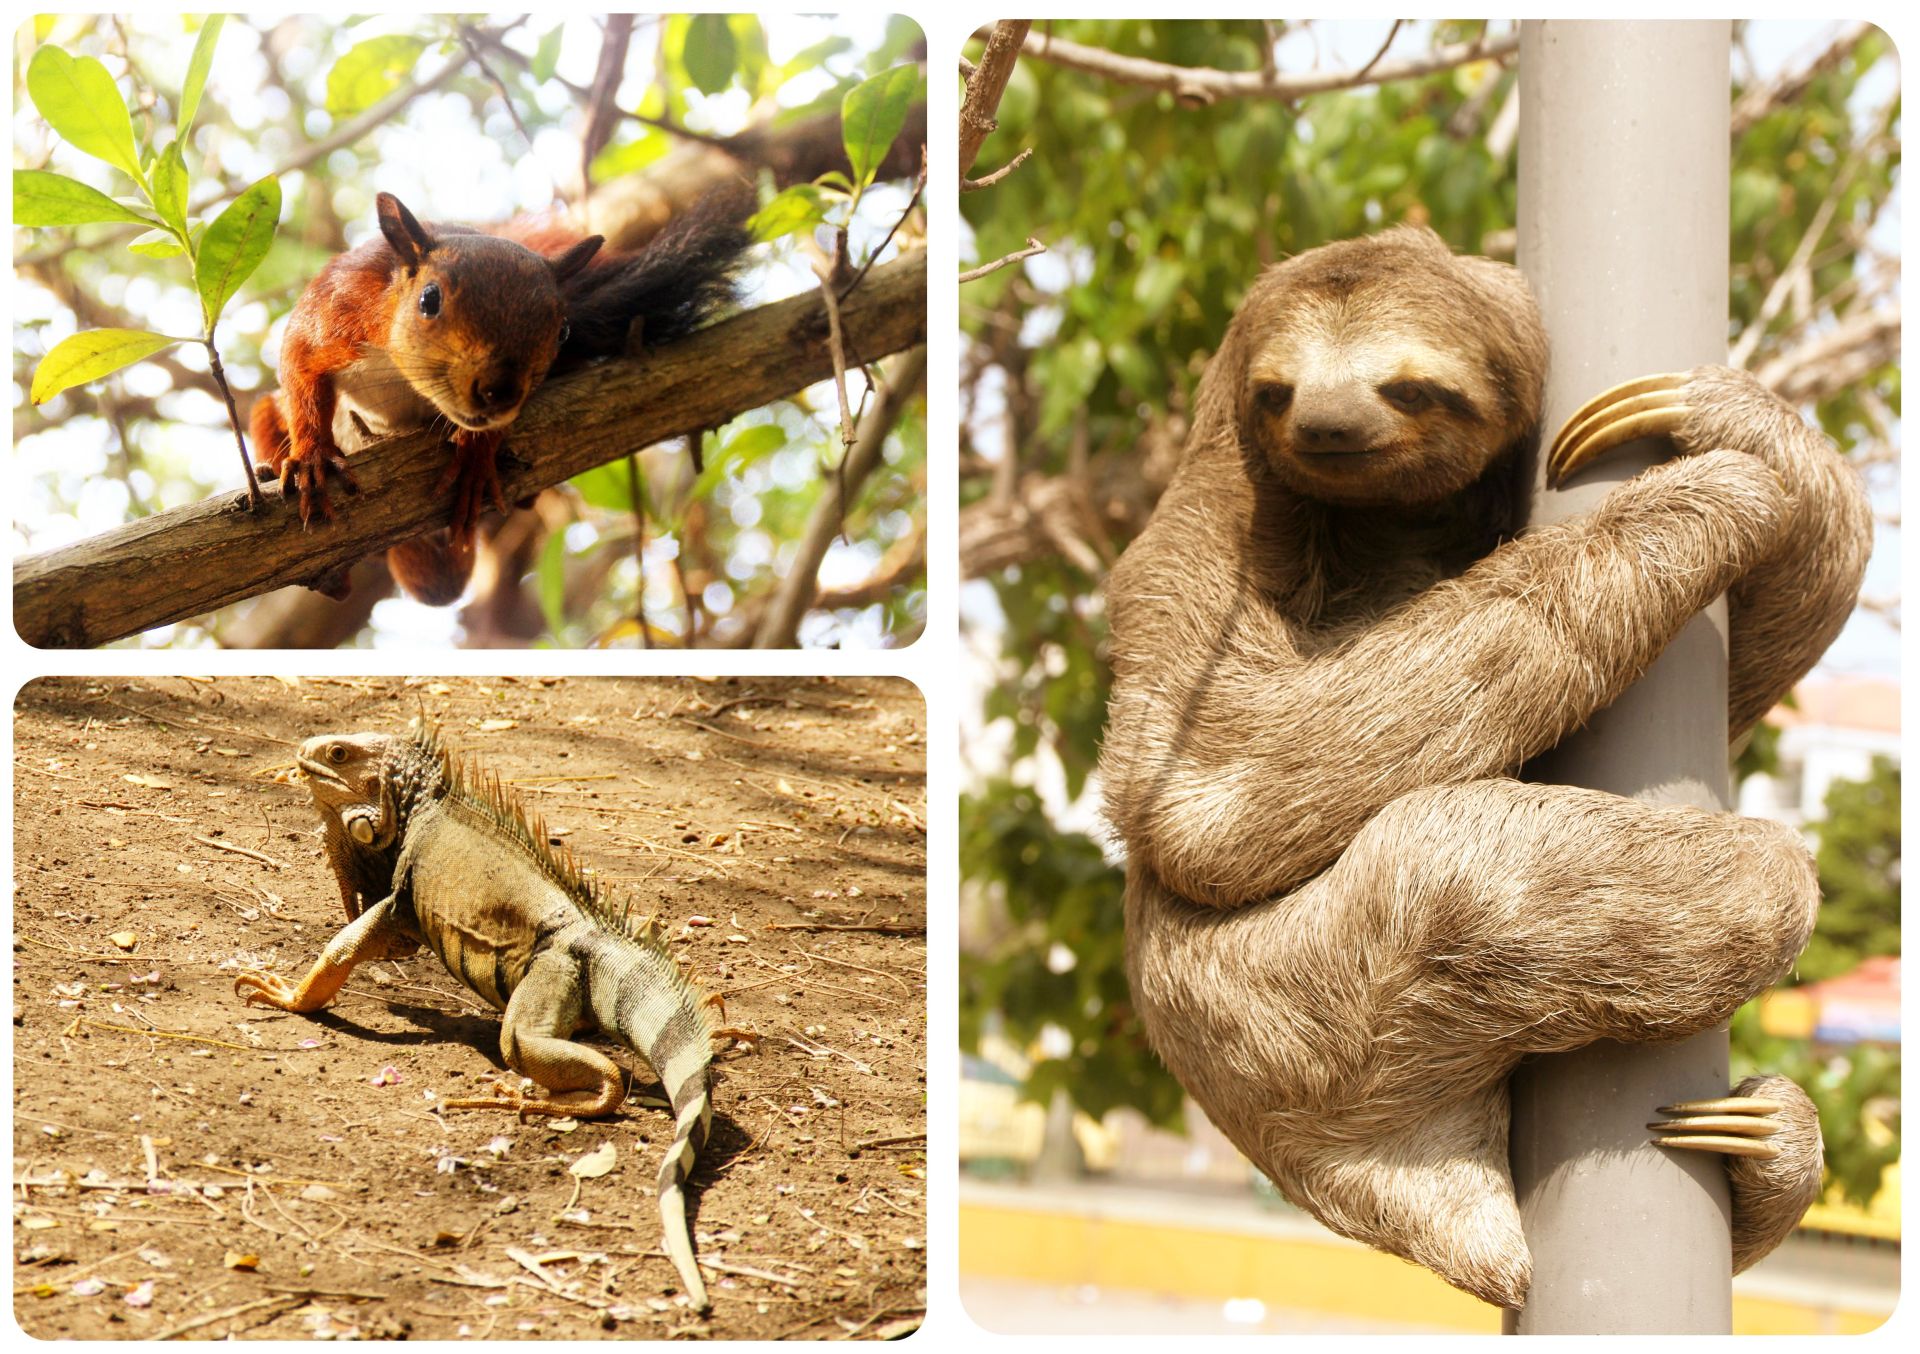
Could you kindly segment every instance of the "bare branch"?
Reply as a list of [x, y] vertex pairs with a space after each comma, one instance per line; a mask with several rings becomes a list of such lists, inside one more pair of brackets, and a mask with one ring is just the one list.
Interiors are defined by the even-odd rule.
[[983, 278], [1013, 263], [1046, 251], [1046, 246], [1033, 237], [1028, 237], [1026, 248], [1009, 254], [992, 262], [964, 272], [958, 277], [958, 282], [962, 284]]
[[904, 355], [888, 375], [882, 397], [867, 410], [839, 474], [814, 505], [792, 564], [755, 634], [754, 648], [793, 647], [801, 618], [812, 605], [818, 590], [818, 568], [850, 505], [868, 475], [878, 466], [887, 435], [898, 421], [908, 402], [924, 387], [928, 358], [924, 345]]
[[1814, 50], [1799, 62], [1785, 67], [1768, 80], [1751, 86], [1742, 92], [1731, 109], [1731, 131], [1735, 138], [1777, 108], [1795, 100], [1815, 78], [1836, 65], [1874, 29], [1870, 23], [1856, 22], [1843, 27], [1822, 47]]
[[1426, 76], [1480, 60], [1506, 61], [1518, 50], [1518, 32], [1496, 37], [1484, 34], [1473, 41], [1440, 47], [1418, 56], [1395, 61], [1378, 61], [1356, 70], [1313, 72], [1289, 77], [1266, 71], [1231, 71], [1198, 67], [1186, 67], [1118, 54], [1042, 34], [1028, 33], [1021, 48], [1024, 54], [1105, 79], [1167, 91], [1184, 104], [1205, 105], [1223, 98], [1258, 98], [1288, 101], [1319, 93]]
[[1828, 330], [1798, 347], [1774, 356], [1754, 372], [1760, 382], [1793, 405], [1825, 398], [1864, 380], [1869, 372], [1899, 360], [1901, 311], [1897, 303], [1846, 316]]
[[[326, 577], [379, 550], [448, 524], [452, 501], [435, 490], [447, 457], [440, 435], [428, 431], [382, 442], [353, 457], [360, 490], [333, 522], [302, 533], [295, 513], [279, 493], [269, 493], [258, 515], [235, 511], [233, 493], [133, 523], [72, 546], [15, 560], [15, 628], [28, 642], [44, 647], [93, 646], [190, 617], [287, 584]], [[690, 428], [714, 426], [820, 380], [830, 372], [823, 298], [815, 292], [767, 305], [708, 328], [681, 343], [632, 359], [610, 361], [542, 386], [516, 421], [502, 478], [505, 496], [513, 501]], [[841, 304], [843, 324], [865, 356], [876, 357], [924, 342], [926, 331], [926, 255], [919, 250], [880, 267]]]
[[986, 48], [974, 72], [968, 79], [960, 115], [958, 176], [963, 184], [984, 142], [998, 126], [995, 114], [1024, 42], [1028, 39], [1031, 20], [1004, 20], [996, 23], [986, 43]]

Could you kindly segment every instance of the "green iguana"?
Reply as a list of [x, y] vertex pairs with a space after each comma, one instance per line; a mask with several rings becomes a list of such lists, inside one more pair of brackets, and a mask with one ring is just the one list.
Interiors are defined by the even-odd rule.
[[324, 845], [350, 919], [298, 986], [259, 971], [240, 974], [235, 990], [247, 1000], [298, 1013], [319, 1010], [338, 992], [357, 963], [409, 955], [424, 941], [465, 985], [504, 1013], [500, 1045], [507, 1065], [548, 1093], [532, 1097], [496, 1084], [499, 1098], [445, 1101], [446, 1108], [504, 1108], [526, 1113], [594, 1117], [612, 1114], [625, 1099], [621, 1070], [610, 1058], [571, 1037], [592, 1025], [646, 1060], [659, 1075], [676, 1118], [675, 1137], [659, 1170], [658, 1193], [666, 1249], [696, 1310], [710, 1307], [688, 1232], [682, 1188], [709, 1133], [711, 1041], [733, 1033], [713, 1030], [705, 1009], [719, 1000], [695, 993], [649, 922], [642, 923], [581, 871], [569, 853], [549, 847], [545, 830], [497, 780], [448, 755], [430, 728], [408, 738], [376, 734], [324, 735], [306, 741], [296, 756], [324, 824]]

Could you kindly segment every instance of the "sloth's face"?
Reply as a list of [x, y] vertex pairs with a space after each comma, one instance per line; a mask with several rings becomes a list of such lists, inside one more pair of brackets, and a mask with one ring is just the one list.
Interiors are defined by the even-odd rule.
[[1303, 307], [1256, 351], [1248, 366], [1243, 402], [1246, 429], [1288, 488], [1319, 500], [1355, 506], [1422, 506], [1452, 495], [1478, 480], [1510, 446], [1511, 436], [1489, 398], [1483, 373], [1464, 351], [1410, 331], [1385, 331], [1377, 320], [1345, 304], [1320, 302]]
[[1270, 272], [1243, 305], [1248, 355], [1237, 399], [1242, 433], [1289, 490], [1322, 501], [1353, 506], [1416, 507], [1434, 504], [1474, 484], [1533, 430], [1545, 355], [1532, 302], [1516, 270], [1484, 259], [1455, 257], [1429, 232], [1397, 231], [1310, 251]]

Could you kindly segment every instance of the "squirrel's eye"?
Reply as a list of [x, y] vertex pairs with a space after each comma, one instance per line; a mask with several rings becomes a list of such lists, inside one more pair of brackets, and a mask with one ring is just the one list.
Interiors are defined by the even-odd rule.
[[1293, 386], [1279, 382], [1263, 382], [1256, 387], [1255, 398], [1262, 409], [1271, 413], [1282, 413], [1290, 404], [1293, 393]]
[[436, 317], [441, 311], [442, 300], [441, 289], [437, 283], [429, 283], [422, 290], [419, 297], [419, 308], [422, 315], [430, 319]]
[[338, 743], [329, 746], [327, 753], [328, 761], [338, 764], [346, 759], [347, 751], [344, 745]]
[[566, 344], [570, 336], [570, 324], [563, 320], [559, 333], [558, 343], [562, 346]]

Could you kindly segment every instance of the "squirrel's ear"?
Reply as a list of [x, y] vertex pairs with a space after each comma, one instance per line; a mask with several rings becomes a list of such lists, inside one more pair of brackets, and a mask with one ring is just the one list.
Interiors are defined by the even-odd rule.
[[549, 262], [556, 282], [564, 282], [584, 268], [603, 245], [603, 236], [593, 235], [579, 241], [559, 256], [550, 258]]
[[376, 200], [379, 224], [384, 237], [406, 267], [414, 269], [433, 248], [436, 242], [426, 229], [396, 197], [387, 193], [379, 193]]

